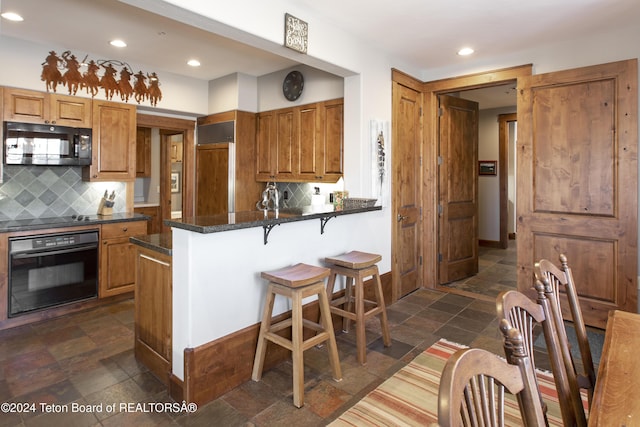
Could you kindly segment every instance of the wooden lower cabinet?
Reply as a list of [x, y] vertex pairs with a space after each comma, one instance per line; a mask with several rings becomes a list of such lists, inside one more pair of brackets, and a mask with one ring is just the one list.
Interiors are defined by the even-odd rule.
[[135, 282], [135, 246], [128, 241], [131, 236], [147, 235], [147, 221], [118, 222], [102, 225], [100, 255], [100, 270], [99, 297], [102, 298], [133, 291]]
[[151, 218], [148, 222], [147, 234], [157, 234], [161, 232], [162, 225], [161, 221], [160, 212], [160, 206], [146, 206], [142, 207], [134, 207], [134, 213], [137, 213], [148, 216]]
[[135, 306], [135, 342], [134, 349], [135, 357], [146, 366], [167, 386], [172, 368], [171, 362], [172, 358], [172, 269], [170, 256], [137, 245], [136, 261]]

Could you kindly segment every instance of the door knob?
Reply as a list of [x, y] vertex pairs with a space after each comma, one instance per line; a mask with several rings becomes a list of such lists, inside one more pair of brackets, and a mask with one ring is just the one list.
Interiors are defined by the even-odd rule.
[[407, 217], [400, 214], [398, 214], [397, 217], [397, 221], [400, 222], [404, 220], [405, 219], [407, 219]]

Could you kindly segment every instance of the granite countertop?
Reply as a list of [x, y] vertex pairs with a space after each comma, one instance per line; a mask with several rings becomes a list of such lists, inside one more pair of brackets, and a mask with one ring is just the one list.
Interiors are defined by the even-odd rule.
[[115, 213], [112, 215], [105, 216], [99, 215], [85, 215], [41, 218], [0, 221], [0, 233], [18, 232], [20, 231], [43, 230], [57, 228], [62, 228], [80, 226], [90, 226], [115, 222], [126, 222], [151, 219], [149, 216], [135, 213]]
[[129, 241], [132, 243], [151, 250], [170, 256], [172, 256], [172, 238], [171, 233], [163, 233], [161, 234], [157, 234], [138, 236], [130, 237]]
[[321, 206], [307, 206], [299, 208], [282, 208], [278, 212], [257, 210], [209, 216], [183, 218], [176, 220], [164, 220], [164, 224], [168, 226], [204, 234], [256, 227], [266, 227], [284, 223], [331, 217], [381, 210], [380, 206], [335, 210], [334, 205], [323, 205]]

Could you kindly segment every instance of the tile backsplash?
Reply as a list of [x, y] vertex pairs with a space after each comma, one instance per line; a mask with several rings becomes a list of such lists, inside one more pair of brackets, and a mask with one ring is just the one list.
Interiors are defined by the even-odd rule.
[[[280, 196], [282, 207], [301, 207], [311, 205], [311, 196], [314, 192], [314, 187], [318, 187], [320, 189], [320, 193], [325, 196], [325, 203], [329, 204], [329, 194], [333, 192], [342, 190], [343, 185], [341, 181], [340, 184], [312, 183], [276, 183]], [[285, 190], [288, 197], [285, 201]]]
[[124, 212], [126, 207], [125, 183], [119, 182], [108, 182], [90, 183], [82, 180], [82, 167], [56, 166], [14, 166], [4, 165], [3, 176], [3, 181], [0, 185], [0, 221], [9, 220], [69, 216], [73, 214], [94, 215], [97, 211], [99, 203], [105, 191], [116, 193], [114, 212]]

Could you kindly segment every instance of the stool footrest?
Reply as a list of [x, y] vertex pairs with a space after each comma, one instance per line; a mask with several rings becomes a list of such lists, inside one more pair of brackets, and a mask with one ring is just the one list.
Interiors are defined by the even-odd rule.
[[[350, 318], [348, 319], [356, 321], [356, 313], [351, 312], [341, 309], [337, 307], [330, 307], [331, 312], [340, 316]], [[376, 315], [383, 312], [383, 307], [375, 307], [368, 311], [365, 311], [363, 316], [366, 318], [372, 316]]]

